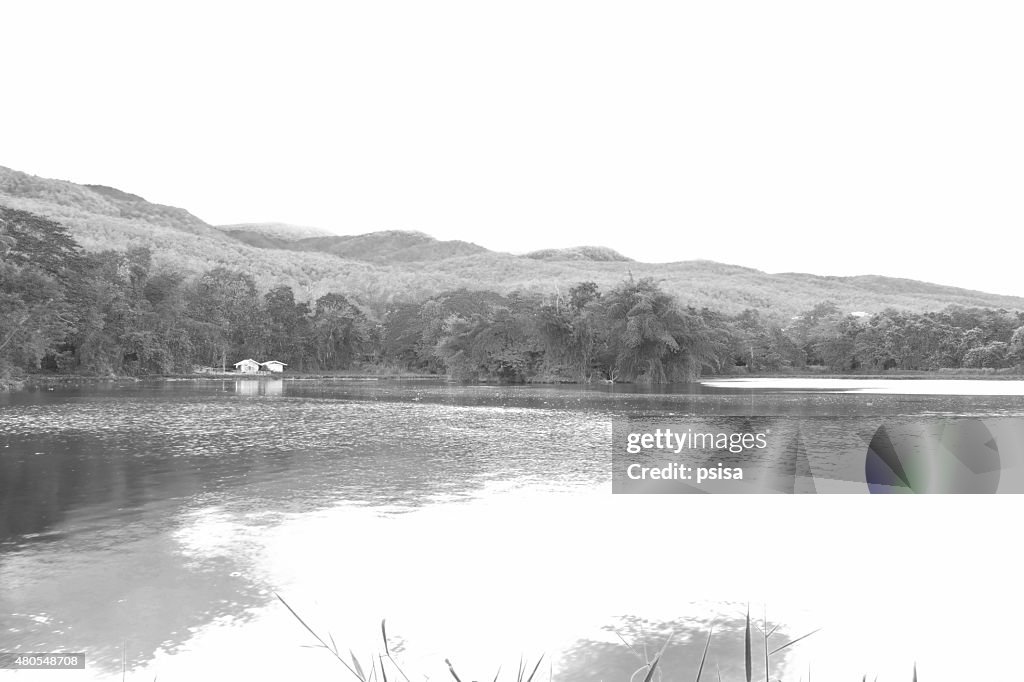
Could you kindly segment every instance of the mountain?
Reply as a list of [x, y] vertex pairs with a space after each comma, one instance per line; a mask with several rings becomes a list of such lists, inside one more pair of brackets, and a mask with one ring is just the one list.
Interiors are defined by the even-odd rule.
[[138, 221], [186, 233], [216, 238], [219, 232], [184, 209], [151, 203], [135, 195], [102, 185], [79, 185], [65, 181], [44, 179], [22, 173], [0, 166], [0, 195], [8, 205], [21, 204], [45, 207], [53, 217], [62, 216], [70, 220], [89, 218], [117, 221]]
[[386, 265], [398, 262], [431, 262], [461, 256], [489, 253], [484, 247], [461, 241], [440, 241], [420, 232], [408, 231], [382, 231], [359, 235], [331, 235], [325, 234], [298, 239], [284, 237], [248, 229], [235, 229], [220, 227], [226, 234], [244, 243], [261, 248], [273, 248], [294, 251], [332, 254], [340, 258]]
[[1024, 298], [991, 294], [909, 280], [876, 276], [828, 277], [797, 273], [769, 274], [753, 269], [701, 260], [662, 264], [636, 263], [607, 248], [588, 246], [537, 251], [523, 256], [490, 251], [473, 243], [438, 240], [419, 232], [390, 231], [338, 236], [322, 230], [275, 223], [254, 223], [214, 227], [182, 208], [154, 204], [125, 191], [97, 184], [85, 185], [36, 177], [0, 166], [0, 204], [35, 213], [63, 222], [86, 250], [151, 248], [157, 266], [197, 273], [222, 265], [250, 273], [263, 290], [282, 284], [292, 287], [300, 299], [314, 299], [332, 291], [349, 293], [380, 309], [395, 300], [421, 299], [439, 292], [464, 287], [505, 293], [516, 290], [550, 293], [590, 280], [607, 289], [627, 277], [654, 277], [685, 304], [708, 307], [731, 315], [749, 307], [785, 319], [829, 299], [843, 310], [876, 312], [888, 307], [917, 311], [936, 310], [951, 304], [1024, 309]]
[[527, 253], [523, 257], [537, 260], [554, 261], [577, 261], [582, 260], [602, 262], [631, 262], [632, 260], [607, 247], [587, 246], [558, 249], [546, 249]]
[[249, 223], [215, 226], [220, 230], [236, 238], [241, 234], [256, 234], [288, 241], [311, 237], [331, 236], [331, 232], [315, 227], [301, 226], [277, 222], [267, 222], [263, 223]]

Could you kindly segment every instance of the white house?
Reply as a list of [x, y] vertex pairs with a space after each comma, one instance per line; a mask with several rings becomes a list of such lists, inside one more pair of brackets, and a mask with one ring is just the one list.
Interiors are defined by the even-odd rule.
[[254, 374], [258, 372], [260, 367], [259, 363], [252, 359], [246, 359], [233, 364], [237, 372], [244, 373], [250, 373]]
[[272, 373], [279, 373], [283, 372], [283, 368], [288, 365], [277, 360], [265, 361], [267, 362], [260, 363], [260, 366]]

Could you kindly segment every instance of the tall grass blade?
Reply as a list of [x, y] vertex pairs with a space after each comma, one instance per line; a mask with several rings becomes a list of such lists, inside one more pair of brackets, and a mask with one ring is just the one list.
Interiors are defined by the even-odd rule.
[[621, 634], [618, 630], [612, 629], [619, 638], [637, 657], [641, 662], [646, 663], [646, 661], [643, 657]]
[[813, 631], [795, 639], [783, 645], [772, 650], [770, 654], [774, 654], [820, 631], [821, 627]]
[[497, 682], [498, 679], [500, 674], [501, 668], [500, 664], [498, 669], [499, 670], [497, 670], [494, 678], [494, 682]]
[[445, 661], [449, 669], [450, 673], [457, 682], [462, 682], [455, 670], [450, 660], [446, 658]]
[[647, 674], [644, 679], [644, 682], [649, 682], [652, 678], [657, 667], [658, 663], [660, 659], [656, 658], [652, 661], [654, 662], [650, 664], [650, 668]]
[[[350, 648], [350, 654], [354, 667], [359, 678], [362, 682], [366, 682], [366, 676], [353, 651]], [[333, 644], [333, 637], [332, 642]]]
[[288, 610], [309, 633], [320, 643], [321, 647], [326, 649], [332, 653], [353, 675], [360, 679], [362, 679], [343, 658], [339, 655], [337, 651], [331, 649], [326, 643], [295, 611], [278, 593], [274, 592], [275, 595]]
[[411, 682], [408, 677], [404, 672], [404, 671], [398, 663], [390, 653], [388, 650], [387, 655], [388, 659], [392, 664], [401, 676], [406, 682]]
[[702, 656], [697, 673], [695, 682], [700, 682], [700, 680], [705, 663], [708, 651], [713, 634], [713, 625], [709, 631], [709, 633]]
[[656, 657], [656, 659], [661, 659], [663, 656], [669, 644], [673, 638], [675, 633], [673, 629], [669, 634], [663, 644]]
[[913, 682], [918, 682], [918, 678], [916, 666], [916, 662], [915, 660], [913, 671]]
[[389, 653], [388, 658], [395, 667], [398, 672], [406, 682], [410, 682], [409, 678], [404, 672], [404, 671], [395, 659]]
[[383, 662], [383, 656], [379, 655], [378, 656], [381, 667], [381, 674], [383, 682], [389, 682], [386, 674], [385, 666]]
[[751, 635], [749, 609], [749, 602], [747, 608], [745, 630], [745, 672], [746, 682], [751, 682], [752, 678], [752, 658]]
[[543, 653], [540, 658], [537, 662], [533, 670], [525, 682], [532, 682], [533, 679], [544, 657]]
[[386, 632], [385, 620], [383, 618], [381, 622], [381, 627], [382, 637], [386, 655], [390, 658], [390, 654], [387, 635]]
[[765, 651], [765, 682], [770, 682], [769, 675], [769, 657], [768, 642], [766, 610], [766, 605], [763, 610], [763, 621], [764, 623], [763, 636]]

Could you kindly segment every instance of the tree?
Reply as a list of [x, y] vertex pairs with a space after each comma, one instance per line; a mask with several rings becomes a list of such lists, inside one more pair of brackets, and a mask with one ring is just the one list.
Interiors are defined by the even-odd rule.
[[8, 263], [19, 267], [30, 266], [60, 281], [66, 281], [69, 275], [74, 272], [82, 255], [81, 249], [63, 225], [31, 213], [0, 206], [0, 251]]
[[0, 262], [0, 377], [8, 377], [16, 367], [38, 367], [46, 354], [52, 352], [71, 326], [71, 319], [67, 311], [60, 286], [54, 278], [31, 266], [19, 266], [6, 262]]
[[570, 376], [582, 382], [591, 382], [598, 352], [605, 341], [605, 336], [602, 321], [603, 311], [600, 301], [601, 295], [596, 284], [592, 282], [583, 282], [570, 289], [568, 304], [563, 304], [558, 300], [539, 306], [534, 316], [538, 337], [544, 348], [550, 370], [556, 373], [563, 368], [567, 370]]
[[764, 316], [757, 310], [747, 309], [734, 319], [726, 322], [729, 326], [730, 355], [734, 364], [747, 366], [749, 372], [774, 371], [806, 365], [806, 355], [778, 324]]
[[66, 297], [68, 283], [75, 278], [80, 262], [80, 249], [65, 228], [57, 223], [26, 212], [0, 206], [0, 300], [0, 379], [6, 378], [19, 368], [40, 367], [45, 357], [55, 351], [74, 323], [73, 310]]
[[1018, 365], [1024, 365], [1024, 326], [1020, 326], [1014, 332], [1008, 345], [1007, 360]]
[[203, 274], [194, 284], [188, 296], [188, 317], [195, 322], [190, 327], [194, 345], [205, 362], [225, 368], [229, 357], [247, 357], [260, 354], [262, 337], [260, 326], [259, 303], [254, 280], [249, 275], [222, 267], [218, 267]]
[[537, 373], [544, 351], [542, 343], [536, 332], [535, 318], [538, 301], [514, 293], [506, 301], [506, 305], [494, 305], [483, 312], [472, 314], [469, 318], [453, 313], [443, 322], [441, 335], [435, 348], [435, 354], [443, 363], [448, 374], [458, 379], [494, 379], [505, 382], [523, 382]]
[[264, 327], [262, 335], [265, 353], [274, 358], [286, 362], [299, 371], [303, 371], [312, 340], [312, 332], [309, 318], [310, 310], [308, 303], [297, 303], [291, 288], [287, 286], [280, 286], [266, 293], [264, 297]]
[[373, 326], [363, 311], [342, 294], [331, 293], [321, 297], [316, 301], [314, 314], [312, 320], [312, 337], [316, 360], [319, 367], [325, 369], [347, 369], [367, 352], [373, 336]]
[[716, 369], [721, 365], [710, 332], [703, 320], [692, 312], [680, 309], [673, 298], [659, 287], [652, 278], [637, 280], [630, 279], [622, 283], [603, 298], [606, 322], [608, 330], [607, 356], [611, 369], [610, 376], [650, 383], [664, 383], [674, 381], [693, 381], [705, 367]]
[[423, 305], [407, 302], [398, 304], [386, 311], [382, 339], [382, 361], [402, 368], [424, 370], [430, 365], [421, 352], [421, 343], [424, 332], [424, 318], [422, 314]]
[[1007, 362], [1008, 348], [1008, 344], [998, 341], [994, 341], [972, 349], [965, 356], [963, 362], [963, 366], [969, 368], [989, 368], [998, 369], [1006, 366]]

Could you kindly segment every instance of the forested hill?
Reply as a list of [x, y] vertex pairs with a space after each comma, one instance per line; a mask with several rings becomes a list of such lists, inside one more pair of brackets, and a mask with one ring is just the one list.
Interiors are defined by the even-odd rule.
[[406, 231], [382, 231], [359, 235], [322, 235], [299, 238], [269, 234], [264, 230], [248, 228], [239, 229], [235, 226], [220, 228], [229, 236], [252, 246], [302, 252], [327, 253], [341, 258], [385, 265], [410, 262], [433, 262], [461, 256], [492, 253], [483, 247], [463, 241], [440, 241], [420, 232]]
[[261, 291], [283, 284], [292, 288], [300, 300], [312, 301], [329, 292], [344, 292], [379, 310], [397, 300], [421, 300], [439, 293], [465, 287], [505, 293], [517, 290], [548, 294], [565, 291], [577, 282], [592, 281], [607, 289], [629, 276], [654, 278], [683, 304], [734, 314], [752, 308], [774, 317], [787, 319], [823, 300], [833, 301], [842, 311], [878, 312], [888, 307], [916, 311], [940, 310], [951, 304], [1024, 310], [1024, 298], [995, 295], [914, 281], [880, 277], [823, 277], [804, 274], [769, 274], [751, 269], [705, 261], [653, 264], [633, 262], [609, 249], [589, 246], [572, 249], [548, 249], [523, 256], [494, 252], [468, 242], [440, 241], [419, 232], [392, 231], [340, 236], [321, 230], [276, 224], [251, 224], [214, 227], [181, 208], [159, 205], [121, 189], [40, 178], [0, 166], [0, 205], [35, 213], [62, 223], [87, 251], [149, 247], [155, 267], [196, 274], [222, 266], [251, 274]]

